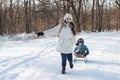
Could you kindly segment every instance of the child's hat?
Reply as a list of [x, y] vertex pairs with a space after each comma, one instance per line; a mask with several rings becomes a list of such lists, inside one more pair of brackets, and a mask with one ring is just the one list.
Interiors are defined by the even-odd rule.
[[71, 14], [70, 13], [66, 13], [64, 17], [64, 20], [68, 19], [66, 18], [71, 18], [72, 22], [73, 20], [73, 18]]
[[81, 42], [83, 45], [84, 43], [84, 39], [80, 38], [77, 40], [77, 44], [75, 45], [77, 45]]

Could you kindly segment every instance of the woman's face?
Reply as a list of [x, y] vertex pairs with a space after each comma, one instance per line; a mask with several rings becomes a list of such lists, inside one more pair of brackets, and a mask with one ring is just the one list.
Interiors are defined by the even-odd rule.
[[66, 23], [71, 23], [72, 19], [71, 21], [71, 18], [66, 18]]

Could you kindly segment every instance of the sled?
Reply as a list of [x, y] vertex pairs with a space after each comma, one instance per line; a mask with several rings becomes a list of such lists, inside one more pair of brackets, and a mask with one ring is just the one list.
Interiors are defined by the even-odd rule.
[[88, 59], [87, 61], [87, 56], [85, 56], [79, 55], [78, 57], [76, 54], [73, 61], [75, 62], [78, 61], [84, 61], [84, 63], [87, 63]]

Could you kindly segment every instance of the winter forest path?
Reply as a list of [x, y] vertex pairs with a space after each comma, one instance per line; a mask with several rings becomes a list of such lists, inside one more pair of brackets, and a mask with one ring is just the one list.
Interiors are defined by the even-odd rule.
[[85, 33], [78, 35], [77, 38], [82, 37], [85, 41], [85, 43], [88, 47], [90, 51], [90, 53], [88, 56], [88, 61], [85, 65], [85, 63], [81, 61], [74, 63], [74, 68], [72, 69], [69, 68], [69, 65], [66, 66], [66, 74], [64, 75], [61, 74], [61, 57], [60, 53], [56, 52], [56, 48], [57, 38], [50, 38], [40, 39], [25, 41], [12, 41], [2, 42], [1, 46], [2, 45], [3, 45], [0, 49], [0, 80], [120, 80], [120, 55], [120, 33], [114, 32], [116, 33], [93, 33], [89, 34]]

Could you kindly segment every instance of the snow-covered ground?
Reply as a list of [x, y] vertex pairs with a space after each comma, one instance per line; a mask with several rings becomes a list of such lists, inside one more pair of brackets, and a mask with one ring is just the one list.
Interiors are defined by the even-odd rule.
[[74, 63], [74, 68], [72, 69], [69, 68], [68, 61], [66, 67], [66, 69], [67, 67], [66, 74], [61, 74], [61, 57], [60, 53], [56, 52], [56, 48], [57, 38], [55, 38], [29, 39], [24, 35], [10, 36], [4, 35], [6, 36], [0, 36], [0, 80], [120, 80], [120, 32], [103, 32], [99, 33], [79, 33], [81, 34], [77, 35], [77, 38], [82, 37], [85, 41], [85, 43], [88, 47], [90, 51], [90, 53], [88, 56], [88, 61], [89, 62], [85, 63], [82, 61], [78, 61]]

